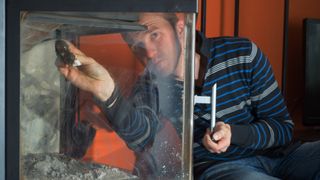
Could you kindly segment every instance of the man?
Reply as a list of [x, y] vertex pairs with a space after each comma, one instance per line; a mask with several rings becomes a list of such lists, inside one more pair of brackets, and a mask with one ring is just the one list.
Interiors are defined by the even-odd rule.
[[[267, 59], [255, 44], [244, 38], [225, 38], [207, 39], [198, 35], [198, 51], [202, 58], [207, 60], [207, 67], [203, 80], [202, 96], [211, 94], [211, 88], [214, 83], [218, 83], [217, 96], [217, 122], [213, 133], [208, 130], [210, 122], [210, 106], [196, 106], [194, 117], [194, 165], [196, 178], [205, 179], [275, 179], [279, 178], [290, 179], [304, 178], [309, 179], [320, 177], [320, 142], [302, 144], [292, 143], [292, 137], [293, 123], [289, 115]], [[148, 31], [133, 33], [123, 36], [133, 51], [146, 65], [146, 70], [139, 80], [134, 90], [135, 97], [129, 101], [124, 99], [109, 74], [103, 67], [71, 45], [69, 49], [83, 65], [77, 69], [63, 64], [58, 64], [60, 72], [75, 85], [81, 89], [91, 92], [96, 98], [115, 130], [126, 142], [130, 148], [137, 152], [143, 152], [151, 146], [156, 138], [160, 122], [159, 117], [168, 113], [165, 109], [165, 104], [160, 102], [158, 96], [165, 97], [173, 93], [178, 107], [182, 100], [178, 98], [182, 92], [181, 80], [183, 76], [184, 45], [184, 22], [171, 14], [160, 14], [145, 13], [140, 16], [139, 23], [148, 27]], [[167, 92], [163, 95], [159, 94], [163, 78], [165, 81], [165, 87], [176, 90]], [[182, 111], [167, 115], [174, 119], [172, 123], [177, 125]], [[127, 109], [124, 113], [117, 113], [121, 109]], [[176, 127], [177, 132], [180, 133], [182, 127]], [[196, 73], [200, 67], [196, 65]], [[145, 158], [152, 159], [152, 155]]]

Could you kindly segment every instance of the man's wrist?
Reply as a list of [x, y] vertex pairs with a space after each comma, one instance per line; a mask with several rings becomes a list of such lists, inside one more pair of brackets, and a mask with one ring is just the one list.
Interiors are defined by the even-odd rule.
[[118, 99], [118, 98], [120, 95], [120, 91], [118, 87], [118, 86], [115, 85], [111, 94], [110, 96], [109, 94], [109, 96], [105, 98], [100, 98], [98, 97], [96, 98], [103, 102], [104, 106], [108, 108], [112, 107]]
[[111, 96], [114, 91], [115, 91], [115, 86], [117, 86], [113, 83], [111, 84], [109, 84], [105, 87], [91, 87], [92, 91], [92, 93], [95, 97], [98, 100], [103, 102], [108, 100]]
[[232, 133], [231, 139], [231, 143], [234, 144], [242, 146], [248, 143], [250, 136], [250, 127], [247, 125], [236, 125], [232, 124], [230, 125], [231, 129], [231, 133]]

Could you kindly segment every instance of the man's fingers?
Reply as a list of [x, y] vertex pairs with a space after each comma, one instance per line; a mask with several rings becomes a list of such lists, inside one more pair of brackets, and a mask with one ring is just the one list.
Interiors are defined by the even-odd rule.
[[227, 143], [224, 141], [223, 140], [216, 142], [212, 140], [210, 135], [205, 135], [205, 137], [203, 139], [203, 144], [206, 148], [206, 149], [212, 153], [219, 153], [217, 154], [224, 152], [226, 152], [228, 148], [228, 143]]
[[71, 43], [68, 41], [64, 40], [68, 45], [68, 47], [69, 51], [73, 53], [74, 54], [84, 55], [84, 53], [77, 48]]
[[80, 50], [71, 43], [69, 41], [65, 40], [64, 40], [68, 45], [68, 49], [75, 57], [75, 59], [80, 61], [81, 65], [87, 65], [95, 62], [92, 58], [88, 57]]
[[206, 148], [209, 151], [213, 153], [221, 153], [226, 152], [229, 146], [230, 146], [230, 142], [228, 138], [227, 137], [227, 128], [222, 127], [215, 129], [218, 131], [213, 133], [208, 129], [207, 128], [206, 133], [203, 138], [203, 144]]
[[228, 148], [229, 147], [224, 147], [226, 148], [222, 148], [221, 151], [222, 152], [226, 152]]
[[87, 65], [95, 63], [95, 61], [91, 58], [87, 56], [80, 54], [76, 54], [74, 53], [76, 60], [79, 60], [82, 65]]
[[84, 75], [78, 69], [60, 62], [59, 61], [58, 59], [56, 62], [56, 65], [61, 74], [68, 80], [75, 85], [81, 88], [83, 88], [88, 89], [82, 84], [85, 84], [81, 82], [85, 82], [85, 79], [89, 79]]
[[226, 124], [222, 122], [217, 122], [214, 132], [212, 138], [213, 136], [213, 139], [217, 141], [220, 140], [220, 139], [225, 137], [230, 130], [229, 130], [227, 125], [226, 127]]
[[68, 64], [65, 64], [61, 59], [57, 57], [55, 61], [55, 65], [59, 68], [63, 68], [68, 67]]
[[215, 132], [212, 136], [212, 139], [216, 141], [219, 141], [224, 135], [223, 131], [217, 131], [219, 132]]
[[204, 135], [202, 142], [203, 140], [203, 145], [205, 146], [207, 150], [213, 153], [217, 152], [219, 150], [218, 147], [217, 143], [213, 141], [211, 137], [211, 133], [209, 129], [207, 129], [205, 136]]

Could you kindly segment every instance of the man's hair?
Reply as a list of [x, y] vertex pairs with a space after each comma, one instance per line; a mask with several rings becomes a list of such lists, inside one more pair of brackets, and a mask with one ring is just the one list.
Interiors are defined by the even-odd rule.
[[173, 29], [176, 29], [176, 25], [178, 21], [178, 18], [176, 14], [174, 13], [161, 13], [163, 14], [163, 18], [167, 20], [169, 22]]
[[[178, 18], [176, 14], [174, 13], [158, 13], [156, 14], [161, 14], [162, 17], [169, 22], [169, 23], [174, 30], [176, 29], [176, 25], [178, 21]], [[121, 33], [122, 38], [123, 38], [125, 42], [126, 40], [126, 43], [130, 46], [131, 43], [132, 45], [132, 39], [130, 35], [130, 32], [124, 32], [126, 33]]]

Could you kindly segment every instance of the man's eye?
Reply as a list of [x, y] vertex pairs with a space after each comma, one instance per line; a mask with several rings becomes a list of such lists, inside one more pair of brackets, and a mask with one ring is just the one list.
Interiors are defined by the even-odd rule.
[[139, 43], [134, 44], [131, 48], [134, 53], [137, 54], [141, 55], [143, 52], [145, 48], [143, 43], [141, 42]]
[[152, 32], [150, 36], [151, 36], [151, 40], [152, 38], [153, 40], [158, 38], [159, 37], [159, 33], [157, 32]]

